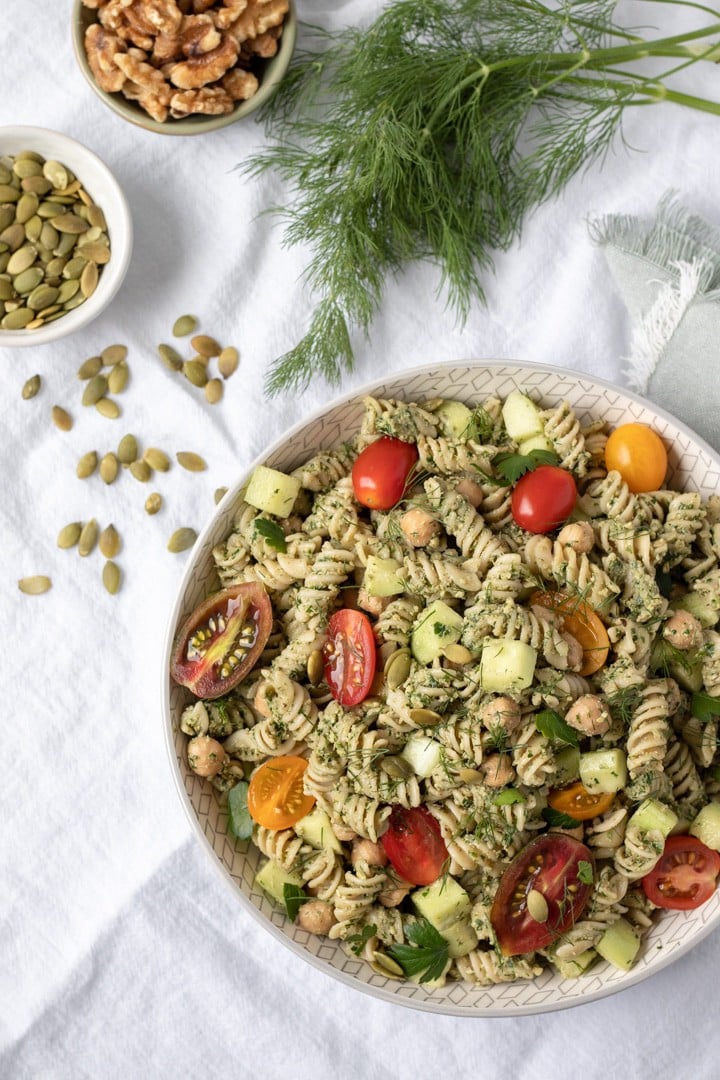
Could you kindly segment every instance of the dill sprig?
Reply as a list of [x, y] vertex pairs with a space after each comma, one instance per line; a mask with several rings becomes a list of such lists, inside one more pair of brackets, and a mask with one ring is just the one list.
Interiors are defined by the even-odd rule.
[[[623, 111], [630, 106], [666, 101], [719, 114], [720, 104], [676, 91], [663, 80], [700, 59], [718, 59], [720, 20], [676, 36], [646, 40], [612, 23], [613, 0], [565, 0], [552, 8], [537, 0], [395, 0], [366, 28], [350, 27], [333, 34], [316, 27], [306, 28], [312, 47], [298, 53], [279, 91], [263, 112], [270, 143], [240, 167], [252, 176], [274, 169], [291, 189], [287, 205], [273, 208], [286, 222], [285, 243], [311, 249], [303, 279], [316, 301], [305, 336], [272, 365], [265, 385], [270, 394], [301, 388], [318, 375], [335, 384], [353, 364], [353, 336], [368, 334], [388, 279], [410, 260], [430, 260], [440, 269], [439, 289], [462, 322], [474, 299], [484, 300], [481, 275], [492, 267], [492, 254], [516, 241], [526, 212], [557, 193], [576, 173], [604, 155], [619, 132]], [[673, 66], [657, 77], [630, 71], [626, 64], [649, 56], [672, 58]], [[665, 0], [718, 17], [710, 8], [683, 0]]]

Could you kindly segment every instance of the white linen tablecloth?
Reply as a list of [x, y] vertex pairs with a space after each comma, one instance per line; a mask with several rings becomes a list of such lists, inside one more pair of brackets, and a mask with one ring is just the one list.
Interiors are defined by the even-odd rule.
[[[2, 0], [0, 7], [0, 123], [51, 127], [79, 139], [106, 160], [131, 201], [136, 243], [126, 283], [110, 307], [90, 327], [53, 345], [0, 351], [0, 527], [5, 753], [0, 789], [0, 1074], [3, 1080], [184, 1077], [359, 1078], [710, 1078], [719, 1076], [717, 1022], [720, 935], [716, 933], [658, 976], [613, 998], [555, 1015], [493, 1020], [436, 1017], [376, 1001], [323, 975], [281, 946], [241, 909], [193, 838], [174, 788], [163, 742], [159, 697], [162, 638], [186, 556], [167, 553], [167, 538], [181, 524], [201, 528], [213, 510], [213, 494], [291, 423], [332, 398], [333, 390], [318, 382], [299, 398], [265, 400], [261, 385], [267, 364], [299, 338], [309, 307], [299, 280], [304, 253], [282, 249], [280, 230], [258, 212], [284, 196], [278, 179], [243, 180], [233, 167], [263, 140], [262, 129], [250, 120], [198, 138], [165, 138], [133, 127], [111, 113], [86, 85], [73, 57], [70, 36], [71, 0]], [[613, 212], [650, 214], [667, 188], [677, 188], [691, 209], [719, 225], [720, 120], [670, 105], [630, 113], [622, 145], [527, 221], [521, 242], [498, 257], [487, 308], [475, 306], [463, 330], [435, 297], [437, 273], [417, 265], [389, 285], [370, 343], [360, 342], [348, 389], [389, 370], [476, 356], [559, 364], [619, 381], [630, 328], [600, 252], [587, 238], [586, 217]], [[201, 317], [201, 329], [240, 349], [241, 365], [218, 407], [160, 364], [155, 349], [186, 310]], [[196, 450], [210, 463], [206, 474], [173, 469], [144, 486], [124, 472], [113, 485], [75, 478], [76, 459], [88, 449], [111, 450], [126, 431], [169, 452]], [[79, 362], [115, 341], [128, 344], [132, 381], [121, 400], [123, 417], [111, 422], [80, 406]], [[58, 550], [54, 540], [64, 523], [94, 517], [122, 533], [123, 591], [111, 598], [100, 585], [102, 558]], [[381, 7], [377, 0], [297, 0], [301, 18], [336, 26], [367, 19]], [[619, 20], [674, 29], [683, 20], [660, 4], [621, 8]], [[21, 595], [16, 580], [33, 573], [49, 573], [54, 588], [41, 598]], [[685, 78], [695, 92], [718, 97], [718, 67]], [[49, 420], [55, 402], [74, 415], [73, 431], [61, 434]], [[162, 491], [166, 505], [155, 518], [142, 510], [149, 490]], [[37, 371], [44, 381], [39, 397], [23, 402], [20, 388]]]

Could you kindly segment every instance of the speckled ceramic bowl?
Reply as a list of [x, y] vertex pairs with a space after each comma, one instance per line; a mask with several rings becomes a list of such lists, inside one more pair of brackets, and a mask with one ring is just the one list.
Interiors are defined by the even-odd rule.
[[310, 963], [343, 982], [384, 1000], [439, 1013], [467, 1016], [513, 1016], [557, 1010], [604, 997], [642, 981], [684, 954], [720, 924], [720, 891], [695, 911], [663, 911], [646, 937], [637, 964], [626, 974], [602, 960], [583, 977], [568, 980], [548, 969], [535, 981], [521, 981], [483, 988], [456, 981], [431, 992], [416, 984], [385, 979], [360, 960], [348, 957], [337, 942], [311, 935], [289, 921], [253, 883], [260, 855], [255, 847], [228, 837], [226, 812], [220, 809], [213, 788], [189, 769], [186, 758], [187, 737], [179, 730], [179, 716], [189, 697], [167, 677], [172, 641], [177, 626], [217, 584], [211, 554], [213, 547], [230, 533], [241, 490], [255, 466], [262, 463], [288, 472], [320, 449], [338, 445], [361, 424], [363, 395], [414, 400], [443, 396], [474, 403], [492, 394], [503, 398], [514, 389], [527, 390], [549, 407], [567, 398], [582, 419], [603, 418], [614, 426], [631, 420], [652, 424], [670, 449], [670, 483], [678, 489], [698, 489], [704, 497], [720, 492], [720, 460], [707, 444], [669, 414], [619, 387], [569, 370], [501, 361], [477, 361], [418, 368], [387, 378], [335, 401], [321, 412], [299, 423], [243, 471], [218, 507], [197, 542], [183, 578], [168, 626], [162, 677], [165, 734], [172, 767], [181, 800], [204, 850], [226, 883], [232, 888], [241, 907], [265, 926], [269, 932]]
[[167, 135], [200, 135], [226, 126], [244, 118], [262, 106], [274, 92], [288, 68], [295, 46], [297, 27], [294, 0], [290, 0], [290, 7], [284, 23], [278, 51], [274, 57], [259, 61], [257, 70], [260, 86], [254, 96], [238, 104], [232, 112], [221, 116], [207, 116], [197, 115], [182, 119], [169, 119], [162, 123], [153, 119], [136, 103], [125, 98], [122, 93], [108, 93], [98, 86], [88, 62], [84, 44], [85, 32], [90, 25], [98, 21], [97, 12], [85, 6], [81, 0], [74, 0], [72, 19], [72, 40], [77, 61], [85, 77], [95, 92], [106, 105], [124, 119], [146, 130]]

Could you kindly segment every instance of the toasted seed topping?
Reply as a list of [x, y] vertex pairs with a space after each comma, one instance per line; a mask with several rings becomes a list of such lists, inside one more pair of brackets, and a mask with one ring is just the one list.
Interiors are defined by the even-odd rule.
[[39, 374], [35, 374], [28, 379], [24, 384], [22, 390], [22, 399], [27, 400], [34, 398], [38, 393], [41, 387], [41, 377]]
[[68, 432], [72, 429], [73, 423], [72, 417], [65, 409], [58, 405], [53, 405], [51, 413], [53, 422], [58, 429], [64, 432]]
[[124, 360], [118, 362], [112, 369], [108, 376], [108, 388], [111, 393], [116, 394], [122, 393], [125, 389], [129, 380], [130, 370], [128, 364]]
[[94, 518], [84, 524], [79, 538], [78, 549], [78, 554], [83, 557], [89, 555], [95, 547], [98, 537], [98, 523]]
[[43, 575], [35, 575], [29, 577], [18, 579], [18, 586], [21, 592], [30, 595], [37, 595], [45, 593], [53, 586], [50, 577]]
[[100, 533], [99, 542], [99, 548], [104, 557], [108, 559], [113, 559], [120, 551], [122, 544], [120, 536], [114, 526], [110, 524]]
[[146, 449], [143, 455], [143, 460], [149, 465], [151, 469], [162, 472], [167, 472], [171, 464], [169, 457], [165, 452], [155, 447], [151, 447]]
[[176, 459], [181, 466], [189, 471], [197, 472], [207, 470], [207, 464], [201, 456], [193, 452], [181, 451], [176, 453]]
[[441, 715], [434, 711], [426, 708], [415, 708], [410, 710], [409, 715], [412, 722], [418, 726], [432, 726], [441, 723], [442, 719]]
[[121, 574], [120, 569], [114, 561], [109, 560], [103, 565], [102, 577], [103, 585], [109, 594], [114, 595], [119, 591], [121, 584]]
[[206, 358], [210, 358], [219, 356], [222, 350], [217, 341], [212, 337], [205, 335], [197, 335], [192, 338], [190, 343], [197, 353]]
[[207, 372], [204, 364], [198, 360], [191, 360], [183, 363], [182, 369], [185, 376], [194, 386], [201, 388], [205, 386], [208, 380]]
[[153, 492], [147, 498], [144, 505], [146, 512], [150, 515], [154, 515], [161, 509], [162, 503], [162, 496], [157, 492]]
[[549, 916], [549, 910], [547, 902], [544, 895], [536, 889], [531, 889], [528, 893], [526, 898], [527, 910], [532, 919], [539, 923], [545, 923]]
[[170, 370], [179, 371], [183, 369], [183, 360], [179, 353], [171, 346], [166, 344], [162, 344], [158, 345], [158, 352], [163, 362]]
[[175, 553], [180, 553], [192, 547], [197, 538], [197, 534], [195, 530], [189, 527], [183, 527], [176, 530], [171, 536], [168, 542], [167, 547], [168, 551]]
[[192, 333], [198, 324], [197, 318], [193, 315], [184, 315], [177, 318], [173, 326], [172, 332], [175, 337], [180, 337], [187, 336]]
[[215, 490], [214, 495], [214, 500], [217, 505], [220, 502], [227, 492], [229, 488], [225, 487], [220, 487]]
[[209, 403], [212, 404], [218, 403], [223, 397], [223, 384], [221, 380], [214, 377], [207, 382], [204, 389], [206, 398]]
[[75, 546], [78, 542], [82, 531], [82, 522], [74, 522], [66, 525], [62, 528], [58, 534], [57, 541], [57, 546], [62, 549], [68, 549]]
[[226, 347], [221, 352], [218, 358], [218, 370], [225, 380], [230, 378], [237, 368], [239, 363], [239, 354], [237, 349], [233, 347]]
[[[111, 345], [102, 350], [101, 355], [102, 362], [106, 366], [113, 366], [125, 360], [128, 353], [127, 347], [123, 345]], [[85, 247], [83, 251], [87, 250]]]
[[114, 482], [118, 474], [119, 468], [119, 464], [116, 455], [112, 452], [107, 452], [100, 461], [99, 473], [105, 484], [109, 485]]
[[137, 459], [138, 453], [137, 438], [131, 434], [125, 434], [118, 444], [117, 455], [119, 462], [123, 465], [129, 465]]
[[152, 470], [145, 460], [137, 460], [129, 464], [129, 470], [133, 477], [140, 482], [147, 482], [150, 478]]
[[106, 393], [108, 389], [108, 385], [107, 378], [102, 374], [97, 374], [88, 381], [82, 396], [82, 405], [89, 406], [96, 404]]
[[121, 414], [120, 406], [112, 399], [105, 397], [101, 397], [95, 404], [96, 410], [103, 416], [110, 419], [117, 419]]
[[76, 469], [77, 476], [81, 479], [85, 479], [92, 475], [97, 467], [98, 461], [98, 454], [93, 450], [84, 454], [79, 460]]

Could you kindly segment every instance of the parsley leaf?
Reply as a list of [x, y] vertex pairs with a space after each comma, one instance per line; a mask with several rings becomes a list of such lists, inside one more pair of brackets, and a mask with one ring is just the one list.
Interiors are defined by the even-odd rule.
[[506, 788], [497, 794], [493, 800], [494, 804], [499, 806], [510, 805], [526, 801], [523, 793], [516, 789], [512, 788]]
[[657, 587], [660, 593], [664, 598], [669, 599], [672, 591], [673, 583], [670, 573], [662, 568], [657, 568], [655, 575]]
[[534, 470], [542, 465], [558, 465], [560, 460], [557, 454], [553, 451], [536, 449], [525, 455], [503, 451], [492, 458], [492, 464], [509, 484], [514, 483], [526, 473]]
[[228, 792], [228, 822], [231, 835], [237, 839], [244, 840], [250, 839], [253, 828], [253, 821], [248, 811], [247, 802], [247, 796], [249, 785], [247, 781], [240, 781]]
[[420, 975], [420, 984], [442, 977], [449, 958], [448, 943], [429, 921], [424, 918], [406, 927], [406, 936], [412, 945], [394, 945], [387, 951], [400, 965], [407, 976]]
[[578, 733], [566, 723], [560, 715], [552, 709], [542, 711], [535, 716], [536, 729], [547, 738], [578, 747]]
[[263, 537], [270, 547], [280, 552], [287, 552], [287, 547], [284, 532], [278, 523], [267, 518], [259, 517], [254, 520], [255, 534]]
[[301, 887], [287, 882], [283, 884], [283, 897], [286, 910], [288, 917], [293, 921], [296, 919], [300, 906], [312, 899]]
[[583, 860], [578, 861], [578, 867], [577, 876], [579, 881], [584, 884], [591, 885], [594, 879], [592, 863]]
[[377, 928], [375, 924], [366, 924], [360, 933], [350, 935], [344, 940], [349, 944], [352, 951], [356, 956], [359, 956], [367, 942], [376, 934]]
[[701, 720], [707, 720], [714, 716], [720, 716], [720, 698], [715, 698], [704, 692], [696, 692], [692, 694], [691, 703], [691, 712], [694, 717]]
[[557, 828], [570, 829], [579, 826], [582, 822], [549, 806], [542, 810], [542, 816], [551, 828]]

